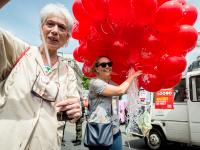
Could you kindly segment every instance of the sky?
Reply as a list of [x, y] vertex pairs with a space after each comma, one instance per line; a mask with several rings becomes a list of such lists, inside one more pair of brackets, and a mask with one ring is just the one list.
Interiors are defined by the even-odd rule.
[[[7, 3], [8, 4], [1, 9], [0, 10], [0, 27], [5, 29], [7, 30], [21, 39], [31, 44], [36, 45], [40, 45], [41, 41], [40, 39], [39, 26], [39, 13], [42, 7], [47, 4], [50, 3], [61, 3], [65, 5], [68, 8], [73, 16], [72, 9], [73, 0], [11, 0]], [[197, 30], [200, 31], [200, 0], [186, 0], [187, 2], [192, 4], [199, 10], [199, 14], [195, 25], [194, 25]], [[65, 53], [72, 53], [74, 49], [78, 46], [78, 42], [76, 40], [72, 39], [69, 42], [68, 46], [62, 49]], [[187, 58], [188, 65], [194, 60], [195, 60], [198, 55], [200, 55], [200, 48], [195, 48], [193, 51], [188, 54], [186, 58]]]
[[[49, 3], [61, 3], [65, 5], [71, 13], [73, 16], [72, 9], [73, 0], [11, 0], [1, 9], [0, 10], [0, 27], [5, 29], [7, 30], [21, 39], [31, 44], [36, 45], [40, 45], [41, 41], [40, 39], [39, 26], [40, 14], [39, 14], [42, 7]], [[64, 52], [68, 53], [72, 53], [76, 46], [78, 46], [78, 42], [76, 40], [72, 39], [69, 42], [68, 46], [62, 49]]]

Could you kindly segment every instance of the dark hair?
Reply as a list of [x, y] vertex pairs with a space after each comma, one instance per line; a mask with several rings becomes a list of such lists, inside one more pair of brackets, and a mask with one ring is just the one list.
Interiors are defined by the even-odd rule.
[[98, 73], [96, 71], [96, 67], [98, 67], [99, 61], [100, 59], [104, 57], [105, 58], [109, 58], [107, 59], [112, 60], [107, 56], [99, 56], [99, 58], [98, 56], [93, 64], [93, 66], [91, 70], [92, 73]]

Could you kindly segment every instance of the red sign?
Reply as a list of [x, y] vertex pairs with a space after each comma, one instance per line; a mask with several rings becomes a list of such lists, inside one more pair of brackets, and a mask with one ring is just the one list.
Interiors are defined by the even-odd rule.
[[158, 109], [174, 109], [174, 91], [171, 87], [170, 89], [163, 89], [155, 93], [155, 108]]

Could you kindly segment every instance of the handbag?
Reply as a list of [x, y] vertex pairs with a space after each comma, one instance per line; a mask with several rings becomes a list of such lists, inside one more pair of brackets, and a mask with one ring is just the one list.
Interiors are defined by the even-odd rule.
[[84, 144], [86, 147], [95, 146], [111, 146], [113, 143], [113, 138], [112, 127], [112, 123], [99, 123], [91, 122], [87, 122], [85, 132], [84, 140]]
[[[84, 146], [87, 147], [98, 146], [98, 147], [102, 146], [107, 147], [111, 146], [113, 143], [113, 130], [112, 132], [113, 127], [112, 122], [108, 123], [102, 123], [90, 122], [87, 120], [85, 131], [84, 138]], [[98, 104], [96, 104], [95, 110]], [[100, 101], [99, 99], [97, 102]], [[111, 111], [112, 113], [112, 108]]]

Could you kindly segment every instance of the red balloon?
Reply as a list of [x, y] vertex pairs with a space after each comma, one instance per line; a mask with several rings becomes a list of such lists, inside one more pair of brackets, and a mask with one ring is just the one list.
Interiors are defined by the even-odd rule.
[[91, 77], [91, 78], [96, 76], [92, 71], [93, 64], [91, 63], [84, 63], [83, 68], [82, 66], [82, 71], [85, 76], [87, 77]]
[[79, 22], [75, 20], [73, 25], [72, 32], [72, 37], [79, 40], [85, 39], [87, 37], [89, 30], [89, 24], [79, 23]]
[[157, 0], [132, 0], [131, 3], [133, 14], [134, 21], [133, 23], [141, 24], [142, 25], [147, 24], [151, 22], [155, 12], [156, 12], [157, 6]]
[[130, 18], [131, 11], [131, 7], [130, 0], [123, 0], [123, 2], [120, 0], [108, 0], [109, 14], [109, 20], [111, 21], [115, 32], [118, 33], [118, 30], [123, 29], [127, 24], [131, 22], [131, 16]]
[[145, 75], [141, 75], [138, 79], [139, 79], [139, 83], [144, 89], [148, 91], [153, 92], [159, 91], [162, 87], [162, 81], [157, 75], [153, 74], [143, 74]]
[[129, 68], [126, 64], [122, 62], [120, 64], [118, 61], [112, 60], [113, 61], [113, 65], [112, 69], [115, 76], [116, 74], [120, 76], [126, 77], [127, 75], [127, 71], [128, 73]]
[[119, 32], [118, 39], [120, 39], [121, 37], [121, 39], [126, 41], [131, 49], [137, 49], [137, 48], [142, 46], [143, 45], [143, 41], [142, 41], [145, 35], [146, 37], [146, 34], [149, 34], [145, 32], [144, 26], [136, 25], [132, 26], [128, 26], [127, 28], [125, 28]]
[[158, 69], [160, 73], [164, 77], [171, 76], [182, 73], [185, 70], [187, 62], [186, 61], [185, 57], [181, 56], [172, 56], [166, 55], [162, 57], [161, 58], [158, 65]]
[[163, 79], [163, 84], [162, 88], [170, 88], [174, 87], [180, 82], [182, 78], [182, 74], [178, 74], [178, 75], [171, 76], [164, 78]]
[[83, 62], [83, 61], [80, 56], [78, 52], [78, 48], [77, 48], [73, 51], [73, 55], [74, 59], [78, 61], [79, 62]]
[[81, 0], [74, 0], [74, 2], [72, 6], [72, 10], [74, 15], [77, 20], [83, 22], [88, 22], [86, 21], [90, 20], [86, 11], [84, 8]]
[[179, 2], [175, 1], [170, 1], [163, 3], [158, 9], [155, 15], [155, 19], [154, 24], [157, 29], [161, 31], [168, 31], [173, 30], [177, 27], [178, 23], [181, 19], [183, 15], [182, 9], [182, 5]]
[[88, 51], [87, 47], [85, 43], [81, 43], [78, 49], [78, 52], [81, 58], [82, 57], [84, 60], [90, 56], [88, 56], [89, 54], [89, 49]]
[[198, 34], [195, 28], [189, 25], [181, 25], [179, 31], [171, 34], [171, 38], [169, 42], [168, 40], [168, 44], [169, 54], [176, 54], [174, 55], [186, 53], [192, 50], [196, 45], [198, 37]]
[[100, 32], [104, 35], [109, 36], [113, 36], [115, 33], [115, 31], [111, 23], [113, 23], [109, 20], [107, 19], [103, 21], [102, 20], [100, 27]]
[[140, 49], [141, 58], [145, 60], [151, 59], [155, 59], [153, 60], [157, 59], [165, 53], [165, 48], [162, 43], [161, 39], [160, 39], [157, 37], [153, 35], [148, 36], [145, 40], [144, 38], [143, 45]]
[[95, 61], [98, 56], [101, 56], [101, 51], [97, 51], [93, 50], [95, 51], [90, 50], [87, 48], [87, 44], [84, 42], [82, 42], [79, 47], [78, 50], [78, 52], [81, 58], [86, 62], [91, 62]]
[[82, 0], [83, 5], [85, 9], [91, 17], [92, 18], [97, 21], [101, 21], [105, 19], [107, 17], [108, 11], [108, 5], [106, 0]]
[[[114, 40], [111, 46], [111, 48], [110, 48], [108, 53], [110, 56], [111, 57], [115, 60], [122, 60], [124, 57], [126, 60], [129, 55], [130, 50], [129, 47], [128, 43], [124, 40], [120, 39], [116, 39], [118, 40]], [[113, 55], [114, 54], [116, 55]]]
[[135, 68], [133, 69], [138, 70], [134, 67], [136, 63], [139, 62], [140, 58], [139, 49], [131, 49], [129, 56], [127, 58], [127, 65], [133, 67]]
[[157, 0], [157, 3], [158, 7], [164, 3], [168, 1], [171, 1], [169, 0]]
[[122, 76], [114, 74], [112, 75], [111, 76], [111, 80], [117, 84], [119, 85], [123, 83], [126, 79], [126, 77], [124, 76]]
[[198, 12], [196, 8], [192, 5], [184, 5], [182, 6], [183, 12], [183, 16], [180, 22], [180, 24], [194, 25], [195, 22], [197, 18]]
[[176, 0], [183, 5], [187, 4], [186, 3], [186, 1], [184, 0]]
[[93, 53], [97, 53], [96, 57], [97, 56], [99, 56], [99, 54], [105, 54], [104, 51], [108, 50], [110, 46], [111, 42], [110, 40], [113, 40], [109, 38], [105, 36], [104, 36], [98, 32], [98, 31], [95, 27], [91, 26], [89, 30], [90, 30], [90, 32], [87, 37], [87, 46], [89, 50]]
[[[177, 77], [173, 79], [171, 77], [182, 73], [186, 66], [186, 62], [183, 56], [195, 46], [197, 41], [197, 31], [190, 25], [194, 24], [196, 15], [197, 15], [195, 9], [185, 4], [185, 0], [122, 0], [97, 0], [75, 0], [73, 6], [74, 15], [77, 20], [74, 25], [72, 33], [73, 37], [79, 40], [80, 44], [79, 48], [74, 51], [73, 54], [76, 60], [85, 62], [83, 69], [84, 74], [91, 77], [91, 62], [95, 61], [98, 56], [108, 56], [113, 62], [113, 72], [112, 76], [113, 80], [119, 83], [123, 82], [126, 78], [128, 70], [132, 67], [136, 70], [142, 70], [145, 74], [139, 78], [142, 87], [149, 91], [156, 91], [164, 87], [172, 86], [180, 79]], [[169, 78], [174, 82], [164, 83], [163, 79], [166, 79]], [[164, 59], [162, 55], [167, 55]]]

